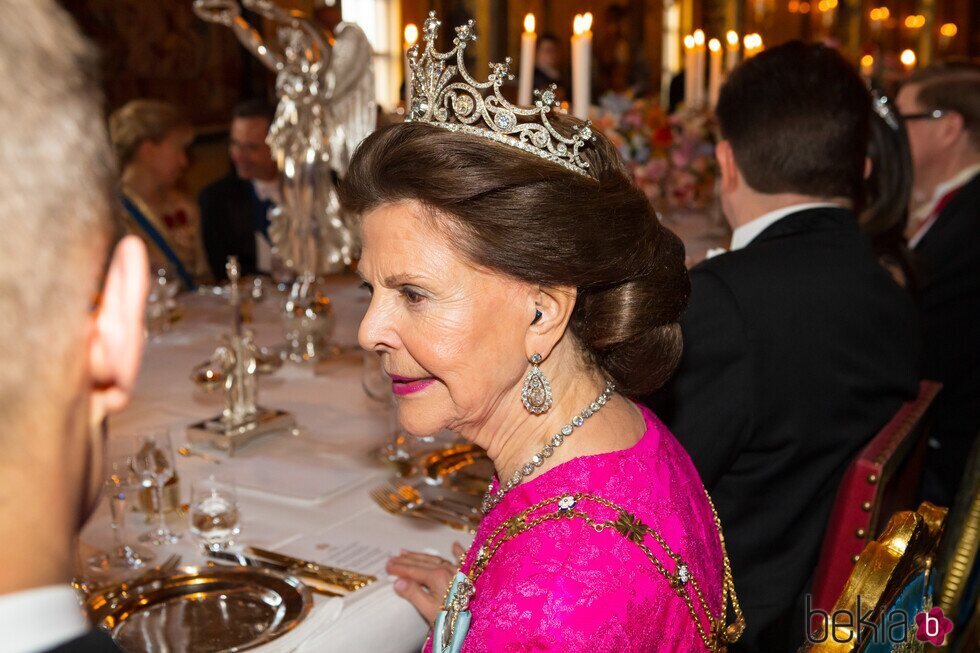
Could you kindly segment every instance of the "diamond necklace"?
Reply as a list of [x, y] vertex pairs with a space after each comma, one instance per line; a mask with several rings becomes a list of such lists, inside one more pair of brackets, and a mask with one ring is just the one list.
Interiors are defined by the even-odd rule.
[[603, 407], [613, 395], [615, 388], [613, 383], [607, 381], [604, 391], [593, 402], [574, 417], [556, 433], [550, 439], [540, 452], [531, 457], [530, 461], [517, 470], [511, 478], [494, 493], [492, 489], [492, 479], [482, 503], [482, 511], [484, 515], [490, 512], [502, 499], [509, 492], [525, 478], [529, 476], [551, 456], [556, 448], [562, 445], [566, 437], [571, 435], [575, 428], [583, 426], [585, 420], [593, 415]]

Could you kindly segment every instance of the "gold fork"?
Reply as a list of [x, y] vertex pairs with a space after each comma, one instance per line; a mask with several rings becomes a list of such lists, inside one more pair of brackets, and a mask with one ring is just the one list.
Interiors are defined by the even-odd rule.
[[395, 515], [406, 515], [442, 524], [458, 530], [469, 532], [475, 532], [475, 527], [456, 516], [443, 515], [433, 511], [428, 507], [410, 503], [398, 496], [390, 493], [382, 486], [371, 491], [371, 497], [385, 511]]
[[401, 497], [410, 503], [437, 507], [468, 521], [479, 521], [480, 517], [476, 506], [460, 500], [444, 496], [436, 496], [428, 499], [424, 498], [418, 488], [410, 485], [389, 483], [385, 489], [391, 493]]

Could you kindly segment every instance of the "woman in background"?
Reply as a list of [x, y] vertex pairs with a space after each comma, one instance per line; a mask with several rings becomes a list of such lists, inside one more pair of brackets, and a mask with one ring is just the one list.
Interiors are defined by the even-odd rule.
[[123, 214], [122, 218], [125, 231], [140, 236], [147, 245], [153, 269], [163, 268], [180, 279], [186, 288], [193, 288], [196, 282], [207, 270], [200, 234], [200, 219], [196, 204], [176, 188], [188, 164], [186, 150], [194, 136], [192, 127], [172, 105], [160, 101], [139, 99], [129, 102], [111, 115], [109, 125], [111, 138], [121, 169]]
[[904, 233], [907, 221], [912, 182], [912, 167], [906, 130], [901, 118], [891, 107], [885, 96], [877, 96], [871, 118], [871, 135], [868, 154], [871, 167], [865, 185], [865, 207], [859, 218], [861, 230], [870, 240], [877, 259], [901, 286], [914, 290], [915, 281], [913, 258], [906, 244]]

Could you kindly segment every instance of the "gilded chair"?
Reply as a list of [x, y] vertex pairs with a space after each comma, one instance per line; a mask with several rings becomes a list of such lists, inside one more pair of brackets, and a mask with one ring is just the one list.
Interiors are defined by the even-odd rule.
[[[808, 623], [813, 629], [807, 639], [808, 653], [877, 653], [924, 650], [925, 642], [915, 636], [923, 617], [915, 618], [921, 613], [927, 613], [932, 607], [933, 564], [943, 532], [947, 510], [923, 502], [916, 512], [904, 511], [892, 516], [882, 534], [865, 547], [846, 582], [842, 592], [830, 610], [825, 613], [817, 610], [811, 612]], [[944, 627], [937, 616], [936, 628]], [[820, 617], [817, 623], [811, 619], [815, 616]]]
[[889, 516], [900, 510], [915, 510], [918, 498], [926, 441], [927, 421], [925, 415], [942, 385], [931, 381], [921, 381], [917, 398], [902, 405], [893, 417], [859, 453], [847, 469], [839, 488], [824, 537], [813, 579], [812, 606], [827, 611], [834, 604], [863, 549], [881, 530]]
[[937, 565], [937, 583], [936, 602], [954, 623], [951, 651], [974, 652], [980, 651], [980, 566], [977, 559], [980, 546], [980, 439], [974, 446], [963, 477], [955, 504], [951, 510], [942, 554]]

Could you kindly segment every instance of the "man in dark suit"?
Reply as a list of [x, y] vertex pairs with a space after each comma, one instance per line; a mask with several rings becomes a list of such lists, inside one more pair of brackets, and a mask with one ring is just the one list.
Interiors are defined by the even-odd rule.
[[202, 236], [209, 266], [216, 279], [226, 279], [225, 265], [229, 255], [236, 255], [245, 274], [269, 272], [271, 264], [271, 246], [268, 233], [270, 208], [280, 203], [277, 168], [266, 140], [273, 115], [273, 109], [262, 100], [248, 100], [235, 107], [230, 129], [230, 152], [233, 168], [227, 175], [205, 188], [199, 195]]
[[940, 505], [951, 506], [971, 448], [980, 432], [980, 67], [937, 65], [918, 71], [899, 92], [895, 102], [905, 118], [914, 168], [913, 184], [918, 206], [912, 212], [910, 245], [919, 266], [920, 286], [917, 294], [923, 333], [923, 376], [943, 382], [943, 389], [937, 397], [931, 414], [930, 446], [926, 459], [923, 497]]
[[822, 45], [793, 42], [763, 52], [735, 69], [721, 91], [717, 112], [722, 139], [715, 148], [721, 171], [721, 202], [733, 232], [731, 251], [703, 262], [691, 271], [692, 293], [682, 323], [685, 351], [674, 380], [650, 402], [691, 455], [718, 509], [732, 565], [735, 585], [748, 625], [736, 651], [795, 651], [806, 636], [804, 600], [842, 473], [858, 451], [917, 390], [915, 313], [911, 300], [875, 260], [850, 207], [862, 184], [871, 107], [868, 92], [851, 66], [836, 52]]
[[48, 0], [9, 0], [0, 4], [0, 60], [7, 64], [0, 80], [0, 311], [0, 442], [4, 449], [0, 461], [0, 648], [6, 653], [52, 651], [105, 653], [120, 651], [104, 632], [92, 630], [71, 581], [78, 533], [95, 506], [102, 487], [106, 416], [125, 405], [137, 372], [144, 336], [142, 318], [148, 286], [149, 261], [143, 241], [129, 235], [112, 248], [112, 219], [117, 181], [105, 127], [100, 86], [92, 73], [98, 69], [96, 54], [58, 3]]

